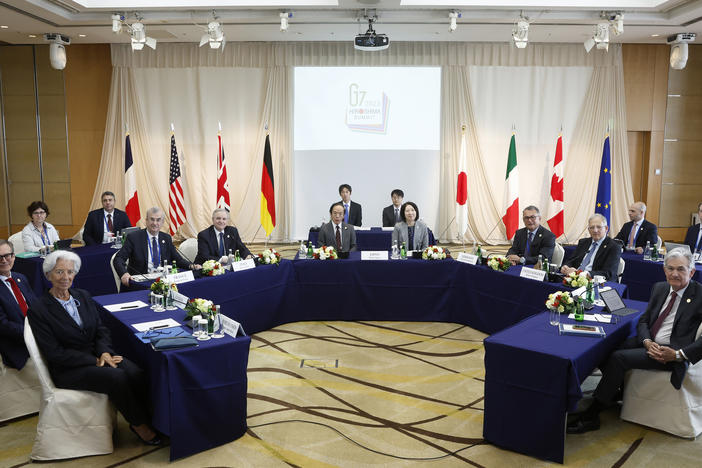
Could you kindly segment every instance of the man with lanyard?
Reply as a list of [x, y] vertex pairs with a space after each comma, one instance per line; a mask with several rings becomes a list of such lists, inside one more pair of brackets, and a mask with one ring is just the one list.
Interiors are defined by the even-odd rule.
[[125, 212], [115, 208], [115, 194], [109, 191], [104, 191], [101, 197], [102, 209], [98, 209], [94, 210], [89, 213], [84, 226], [83, 235], [83, 239], [86, 245], [94, 245], [104, 243], [109, 243], [118, 231], [133, 226]]
[[178, 269], [200, 270], [202, 265], [190, 263], [179, 254], [173, 244], [171, 236], [160, 231], [165, 217], [163, 211], [156, 206], [148, 210], [146, 216], [146, 229], [133, 232], [129, 234], [123, 247], [114, 257], [114, 267], [123, 285], [128, 286], [131, 278], [131, 274], [142, 274], [154, 271], [164, 263], [171, 264], [174, 260]]
[[628, 213], [630, 221], [624, 224], [619, 232], [615, 237], [623, 243], [627, 251], [634, 251], [638, 254], [642, 254], [647, 241], [652, 248], [656, 245], [658, 239], [657, 226], [644, 218], [646, 211], [646, 205], [642, 202], [635, 202], [629, 208]]

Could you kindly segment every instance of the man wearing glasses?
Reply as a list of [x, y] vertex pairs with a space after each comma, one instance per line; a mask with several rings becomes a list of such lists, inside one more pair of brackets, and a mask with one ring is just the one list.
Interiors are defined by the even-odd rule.
[[12, 244], [6, 240], [0, 238], [0, 280], [4, 286], [0, 286], [0, 355], [5, 366], [21, 370], [25, 365], [29, 357], [24, 340], [24, 323], [27, 312], [28, 304], [35, 296], [25, 276], [11, 271], [15, 260], [14, 250]]
[[525, 227], [516, 231], [513, 241], [512, 247], [507, 251], [507, 256], [512, 264], [532, 265], [537, 263], [539, 255], [550, 262], [553, 254], [556, 239], [553, 233], [541, 225], [541, 218], [539, 210], [536, 206], [530, 205], [523, 210], [523, 220]]
[[607, 236], [608, 228], [606, 218], [600, 214], [593, 214], [588, 221], [588, 231], [591, 237], [582, 239], [578, 243], [575, 252], [563, 264], [561, 271], [565, 276], [577, 270], [586, 271], [593, 277], [597, 275], [604, 276], [607, 281], [617, 281], [617, 273], [622, 251], [620, 244]]
[[671, 372], [670, 383], [676, 389], [680, 390], [688, 365], [702, 360], [702, 338], [695, 339], [696, 332], [702, 321], [702, 284], [690, 280], [695, 272], [694, 262], [691, 254], [680, 249], [674, 249], [665, 256], [664, 263], [665, 282], [656, 283], [653, 287], [648, 307], [638, 321], [636, 337], [630, 338], [601, 365], [602, 377], [595, 391], [592, 404], [567, 424], [567, 433], [581, 433], [600, 429], [599, 411], [615, 404], [627, 371], [631, 369], [653, 369]]

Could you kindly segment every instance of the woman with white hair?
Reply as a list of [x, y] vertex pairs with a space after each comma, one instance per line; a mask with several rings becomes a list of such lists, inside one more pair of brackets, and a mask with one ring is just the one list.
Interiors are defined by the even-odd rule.
[[146, 406], [147, 396], [147, 385], [142, 370], [133, 363], [114, 352], [109, 331], [101, 322], [97, 306], [87, 291], [72, 288], [72, 283], [81, 266], [81, 258], [71, 251], [56, 251], [47, 256], [42, 269], [53, 286], [41, 297], [31, 302], [28, 317], [36, 342], [47, 364], [55, 385], [60, 388], [84, 390], [107, 394], [110, 400], [130, 424], [130, 428], [146, 445], [160, 445], [160, 438], [148, 424], [149, 416]]

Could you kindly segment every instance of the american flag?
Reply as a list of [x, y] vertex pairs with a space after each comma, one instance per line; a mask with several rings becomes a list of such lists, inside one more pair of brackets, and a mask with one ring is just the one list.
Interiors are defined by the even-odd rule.
[[170, 205], [169, 203], [170, 233], [173, 236], [177, 231], [187, 220], [186, 211], [184, 207], [184, 198], [181, 180], [181, 172], [175, 140], [175, 136], [171, 134], [171, 155], [170, 160], [169, 193]]

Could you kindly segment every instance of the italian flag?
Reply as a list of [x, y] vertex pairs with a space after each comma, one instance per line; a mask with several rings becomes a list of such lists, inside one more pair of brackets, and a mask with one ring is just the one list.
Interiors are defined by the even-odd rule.
[[505, 205], [505, 213], [502, 218], [506, 231], [506, 235], [508, 240], [512, 239], [519, 225], [519, 199], [518, 195], [519, 189], [519, 176], [517, 163], [515, 136], [513, 133], [510, 142], [507, 165], [504, 201]]

